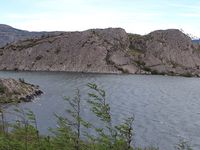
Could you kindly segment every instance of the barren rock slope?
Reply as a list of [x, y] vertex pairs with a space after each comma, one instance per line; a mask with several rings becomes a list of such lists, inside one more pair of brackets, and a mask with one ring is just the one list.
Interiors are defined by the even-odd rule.
[[165, 30], [155, 31], [147, 35], [143, 36], [133, 35], [129, 35], [130, 39], [130, 50], [134, 56], [134, 60], [136, 60], [142, 69], [149, 71], [156, 73], [174, 74], [181, 75], [197, 75], [200, 73], [199, 69], [200, 65], [200, 46], [197, 44], [193, 44], [190, 38], [186, 35], [180, 31], [175, 29], [168, 29], [170, 30]]
[[117, 29], [110, 28], [102, 30], [100, 29], [93, 30], [89, 30], [82, 32], [69, 32], [63, 33], [57, 36], [53, 36], [45, 38], [36, 39], [28, 40], [21, 42], [11, 44], [0, 49], [0, 70], [39, 70], [62, 71], [71, 71], [88, 72], [92, 72], [113, 73], [128, 69], [130, 72], [135, 73], [135, 68], [130, 59], [126, 54], [127, 49], [129, 45], [129, 41], [128, 36], [125, 30], [119, 28]]
[[93, 72], [104, 73], [121, 73], [154, 74], [185, 75], [186, 76], [200, 76], [200, 47], [198, 43], [194, 44], [189, 37], [180, 31], [175, 29], [163, 30], [155, 31], [143, 36], [139, 35], [131, 34], [126, 33], [124, 29], [118, 28], [109, 28], [107, 29], [94, 29], [81, 32], [66, 32], [49, 36], [45, 36], [38, 38], [34, 38], [9, 44], [8, 44], [0, 49], [0, 70], [10, 70], [57, 71]]

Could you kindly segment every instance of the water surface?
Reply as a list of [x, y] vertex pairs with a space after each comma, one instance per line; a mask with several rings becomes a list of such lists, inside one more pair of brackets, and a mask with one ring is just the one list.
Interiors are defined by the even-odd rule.
[[48, 133], [47, 127], [56, 127], [55, 117], [53, 117], [53, 113], [63, 114], [64, 110], [68, 107], [63, 100], [63, 96], [72, 96], [76, 88], [80, 89], [83, 101], [82, 100], [83, 106], [82, 115], [89, 121], [95, 122], [96, 118], [93, 117], [88, 109], [88, 106], [86, 102], [88, 89], [86, 84], [90, 82], [94, 82], [105, 89], [107, 93], [107, 98], [111, 106], [111, 112], [113, 115], [114, 123], [119, 123], [124, 118], [133, 114], [135, 115], [134, 128], [135, 131], [134, 142], [137, 146], [146, 146], [150, 145], [159, 146], [161, 150], [166, 150], [173, 149], [173, 146], [181, 139], [185, 139], [190, 141], [194, 149], [195, 150], [199, 150], [200, 148], [200, 79], [196, 78], [172, 77], [167, 76], [125, 75], [92, 74], [71, 73], [53, 72], [12, 72], [0, 71], [0, 77], [23, 78], [28, 82], [39, 85], [44, 94], [32, 102], [28, 103], [22, 103], [22, 107], [30, 108], [34, 111], [37, 117], [40, 130], [44, 134]]

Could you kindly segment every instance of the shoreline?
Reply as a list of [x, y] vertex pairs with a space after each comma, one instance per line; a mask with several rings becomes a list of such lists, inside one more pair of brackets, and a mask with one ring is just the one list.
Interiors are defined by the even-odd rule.
[[49, 73], [47, 72], [54, 73], [65, 73], [80, 74], [94, 74], [109, 75], [155, 75], [164, 76], [179, 77], [195, 78], [200, 78], [200, 76], [196, 75], [193, 75], [189, 74], [188, 76], [184, 74], [183, 75], [177, 74], [157, 73], [150, 73], [152, 72], [144, 73], [134, 73], [136, 74], [131, 73], [115, 72], [93, 72], [77, 71], [58, 71], [42, 70], [0, 70], [0, 72], [16, 72], [14, 73], [19, 72], [34, 72], [38, 73], [36, 72]]

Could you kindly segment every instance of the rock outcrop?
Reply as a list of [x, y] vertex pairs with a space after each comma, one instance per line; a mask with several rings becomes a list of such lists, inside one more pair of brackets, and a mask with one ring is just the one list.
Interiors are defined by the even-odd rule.
[[175, 29], [168, 29], [170, 30], [165, 30], [155, 31], [149, 34], [144, 36], [134, 35], [129, 35], [130, 39], [130, 51], [133, 55], [132, 54], [133, 59], [137, 62], [141, 69], [152, 72], [157, 73], [176, 75], [183, 75], [188, 76], [199, 75], [200, 73], [199, 66], [200, 68], [200, 46], [197, 44], [193, 44], [190, 38], [186, 35], [180, 31]]
[[111, 73], [121, 73], [144, 74], [164, 74], [173, 75], [196, 76], [200, 76], [200, 45], [197, 43], [193, 43], [189, 37], [180, 31], [175, 29], [163, 30], [155, 31], [143, 36], [139, 35], [126, 33], [125, 29], [117, 28], [110, 28], [106, 29], [93, 29], [81, 32], [65, 32], [54, 34], [50, 36], [43, 36], [24, 40], [5, 45], [4, 47], [0, 48], [0, 70], [20, 70], [43, 71], [63, 71], [86, 72]]
[[10, 103], [14, 102], [15, 103], [23, 102], [27, 102], [31, 101], [34, 97], [42, 94], [42, 92], [39, 88], [39, 87], [25, 82], [25, 81], [21, 79], [17, 80], [9, 78], [10, 79], [0, 79], [0, 104]]
[[125, 70], [131, 70], [131, 73], [135, 73], [136, 68], [132, 63], [131, 59], [126, 55], [128, 49], [129, 43], [129, 39], [125, 30], [118, 28], [116, 29], [111, 28], [102, 30], [102, 29], [89, 30], [81, 32], [68, 32], [60, 34], [60, 35], [43, 38], [30, 40], [30, 39], [23, 41], [24, 42], [13, 43], [4, 47], [0, 49], [0, 70], [34, 70], [38, 71], [42, 70], [55, 71], [65, 71], [88, 72], [113, 73], [119, 73]]

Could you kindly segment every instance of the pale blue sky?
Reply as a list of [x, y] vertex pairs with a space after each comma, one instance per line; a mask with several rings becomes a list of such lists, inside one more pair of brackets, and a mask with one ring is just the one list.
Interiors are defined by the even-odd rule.
[[31, 31], [43, 31], [60, 30], [64, 31], [85, 30], [91, 28], [123, 27], [127, 32], [145, 34], [154, 30], [172, 28], [182, 29], [186, 32], [200, 37], [200, 0], [1, 0], [0, 9], [0, 24], [8, 24], [14, 27]]

